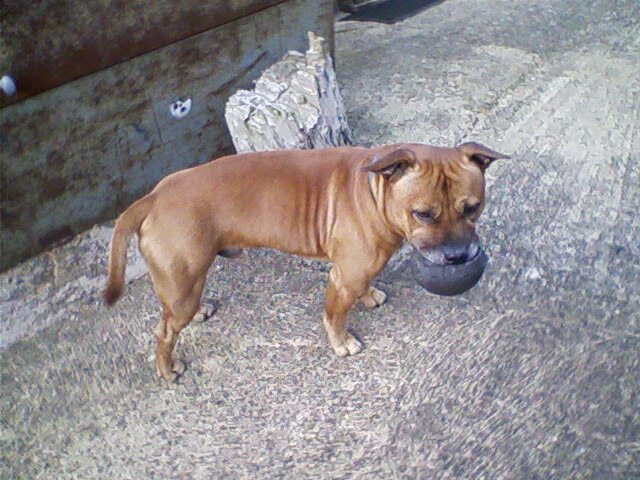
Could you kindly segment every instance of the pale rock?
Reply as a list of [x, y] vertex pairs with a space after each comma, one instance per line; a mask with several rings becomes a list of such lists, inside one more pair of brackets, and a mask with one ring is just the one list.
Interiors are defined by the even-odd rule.
[[225, 118], [237, 152], [268, 151], [288, 149], [311, 149], [351, 144], [351, 137], [331, 58], [324, 39], [309, 31], [310, 49], [304, 54], [291, 50], [278, 62], [268, 68], [256, 82], [254, 90], [239, 90], [226, 103]]

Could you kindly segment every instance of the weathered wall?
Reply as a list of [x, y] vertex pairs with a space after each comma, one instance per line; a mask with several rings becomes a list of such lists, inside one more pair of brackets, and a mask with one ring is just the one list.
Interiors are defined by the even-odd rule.
[[11, 76], [20, 87], [14, 95], [8, 98], [0, 96], [0, 106], [18, 101], [127, 60], [287, 1], [281, 0], [180, 0], [178, 8], [175, 2], [168, 0], [40, 0], [3, 0], [0, 18], [0, 71]]
[[[311, 30], [333, 41], [333, 2], [329, 0], [291, 0], [119, 64], [6, 107], [0, 110], [0, 146], [2, 150], [2, 255], [0, 269], [4, 269], [98, 222], [115, 216], [134, 200], [149, 191], [158, 180], [170, 173], [232, 151], [232, 145], [223, 117], [225, 101], [239, 88], [247, 88], [260, 73], [290, 49], [307, 49], [307, 32]], [[192, 97], [192, 112], [181, 121], [170, 116], [169, 105], [179, 97]]]

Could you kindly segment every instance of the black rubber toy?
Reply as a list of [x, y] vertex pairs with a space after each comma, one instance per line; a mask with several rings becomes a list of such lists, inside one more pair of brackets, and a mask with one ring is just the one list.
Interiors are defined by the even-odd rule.
[[414, 249], [411, 262], [414, 278], [423, 288], [432, 293], [445, 296], [451, 296], [460, 294], [465, 292], [477, 284], [481, 277], [488, 262], [488, 257], [482, 249], [479, 249], [478, 254], [471, 260], [465, 263], [456, 265], [441, 265], [430, 262], [425, 257], [421, 255], [419, 251]]

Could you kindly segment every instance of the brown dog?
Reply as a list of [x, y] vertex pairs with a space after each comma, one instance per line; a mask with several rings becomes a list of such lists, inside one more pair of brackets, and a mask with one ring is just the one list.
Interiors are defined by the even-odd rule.
[[343, 147], [318, 150], [251, 153], [226, 157], [169, 175], [149, 194], [133, 204], [119, 218], [114, 229], [110, 253], [108, 283], [104, 293], [105, 302], [111, 306], [123, 292], [127, 242], [135, 232], [139, 237], [139, 247], [148, 265], [154, 288], [162, 304], [162, 318], [155, 332], [157, 339], [156, 363], [159, 375], [172, 382], [183, 371], [183, 364], [172, 359], [172, 352], [179, 333], [198, 312], [200, 299], [208, 270], [217, 255], [229, 257], [241, 253], [241, 248], [268, 247], [301, 256], [333, 261], [326, 296], [324, 322], [330, 343], [339, 356], [357, 354], [363, 345], [345, 329], [346, 314], [359, 297], [368, 308], [385, 302], [386, 294], [369, 285], [403, 241], [407, 241], [435, 263], [463, 263], [478, 251], [478, 243], [474, 225], [482, 210], [484, 199], [484, 170], [495, 159], [508, 157], [475, 143], [466, 143], [454, 148], [441, 148], [415, 144], [402, 144], [375, 148]]

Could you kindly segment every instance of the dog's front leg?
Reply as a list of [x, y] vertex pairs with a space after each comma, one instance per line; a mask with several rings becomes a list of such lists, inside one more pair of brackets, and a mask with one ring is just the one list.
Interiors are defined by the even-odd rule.
[[335, 264], [330, 273], [325, 302], [324, 325], [327, 331], [329, 341], [336, 354], [340, 356], [355, 355], [363, 349], [362, 343], [345, 329], [348, 312], [358, 298], [362, 296], [368, 290], [368, 279], [347, 275]]

